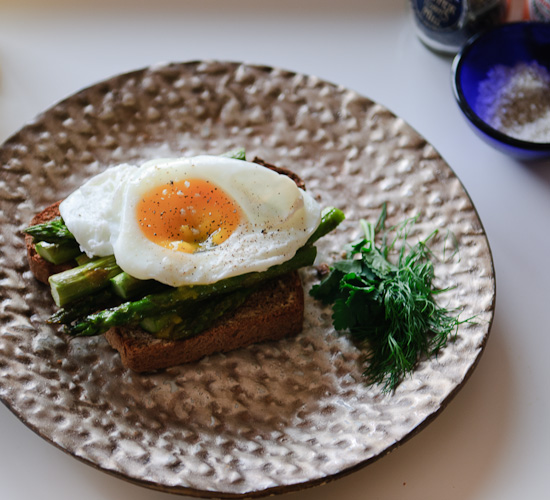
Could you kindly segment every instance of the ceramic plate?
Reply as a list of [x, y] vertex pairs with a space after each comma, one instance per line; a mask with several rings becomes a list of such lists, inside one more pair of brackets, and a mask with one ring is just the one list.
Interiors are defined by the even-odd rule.
[[[0, 398], [25, 424], [54, 445], [91, 466], [138, 484], [169, 492], [202, 497], [250, 497], [290, 491], [331, 480], [366, 465], [392, 450], [432, 420], [463, 385], [478, 361], [488, 336], [494, 312], [495, 284], [491, 252], [477, 212], [458, 178], [436, 151], [405, 122], [380, 105], [352, 91], [313, 77], [272, 68], [225, 62], [196, 62], [162, 65], [120, 75], [80, 91], [44, 112], [12, 137], [0, 149], [1, 298], [0, 317]], [[464, 317], [476, 316], [476, 324], [462, 324], [455, 338], [436, 359], [422, 360], [416, 371], [389, 396], [363, 382], [361, 354], [346, 338], [335, 334], [331, 326], [330, 311], [307, 297], [304, 330], [297, 338], [258, 345], [152, 375], [137, 375], [122, 368], [118, 357], [102, 337], [71, 340], [44, 322], [54, 309], [47, 288], [34, 281], [27, 267], [21, 231], [36, 212], [66, 195], [88, 178], [113, 164], [200, 153], [220, 153], [243, 145], [250, 159], [256, 156], [298, 172], [321, 204], [339, 206], [348, 216], [342, 227], [319, 243], [319, 263], [337, 259], [345, 242], [357, 236], [359, 218], [376, 219], [383, 203], [388, 202], [390, 223], [418, 214], [422, 215], [413, 238], [425, 236], [435, 228], [453, 231], [460, 244], [460, 256], [436, 265], [437, 285], [455, 287], [442, 298], [447, 306], [460, 308]], [[312, 269], [301, 273], [307, 291], [317, 278]], [[443, 251], [441, 240], [433, 250]]]

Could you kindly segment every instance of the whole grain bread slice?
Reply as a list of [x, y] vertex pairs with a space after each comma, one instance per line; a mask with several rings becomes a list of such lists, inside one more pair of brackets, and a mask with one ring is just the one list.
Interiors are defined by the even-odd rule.
[[148, 372], [198, 360], [211, 354], [227, 352], [256, 343], [269, 340], [276, 340], [299, 333], [302, 329], [304, 309], [304, 295], [301, 281], [298, 272], [293, 272], [268, 282], [248, 297], [244, 304], [231, 313], [217, 320], [213, 326], [196, 336], [187, 339], [170, 341], [155, 338], [139, 328], [127, 327], [113, 327], [105, 335], [107, 340], [119, 353], [124, 366], [136, 372]]

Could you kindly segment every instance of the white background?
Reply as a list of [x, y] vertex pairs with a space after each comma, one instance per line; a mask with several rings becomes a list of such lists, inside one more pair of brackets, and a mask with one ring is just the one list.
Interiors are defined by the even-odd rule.
[[[462, 499], [491, 500], [547, 498], [550, 467], [550, 399], [548, 361], [550, 351], [549, 304], [550, 267], [547, 259], [550, 249], [550, 161], [527, 165], [496, 152], [477, 138], [465, 122], [453, 98], [450, 81], [451, 58], [433, 54], [417, 40], [406, 0], [326, 0], [142, 1], [0, 1], [0, 143], [48, 106], [81, 88], [118, 73], [158, 62], [215, 59], [265, 64], [309, 74], [349, 87], [380, 103], [402, 117], [434, 145], [463, 182], [479, 212], [492, 247], [497, 275], [497, 298], [496, 317], [487, 348], [476, 371], [461, 392], [432, 424], [397, 450], [364, 469], [328, 485], [280, 496], [281, 500], [376, 499]], [[0, 498], [10, 500], [95, 500], [99, 499], [166, 500], [174, 496], [142, 488], [114, 478], [81, 463], [40, 439], [0, 404]]]

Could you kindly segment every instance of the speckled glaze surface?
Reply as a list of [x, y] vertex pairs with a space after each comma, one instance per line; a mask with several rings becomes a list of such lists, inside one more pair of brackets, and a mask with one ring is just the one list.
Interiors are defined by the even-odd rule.
[[[94, 467], [141, 485], [175, 493], [206, 497], [251, 497], [289, 491], [333, 479], [372, 462], [406, 440], [434, 418], [462, 386], [479, 360], [488, 336], [494, 313], [495, 283], [491, 251], [475, 208], [457, 177], [430, 144], [390, 111], [350, 90], [307, 76], [272, 68], [214, 61], [163, 65], [121, 75], [87, 88], [49, 109], [9, 139], [0, 149], [1, 298], [0, 313], [0, 398], [27, 426], [61, 449]], [[475, 324], [462, 324], [455, 339], [434, 359], [421, 361], [416, 371], [389, 396], [363, 383], [360, 351], [331, 328], [330, 311], [306, 297], [304, 332], [295, 338], [258, 345], [152, 375], [136, 375], [122, 368], [118, 357], [102, 337], [72, 341], [44, 322], [54, 309], [47, 288], [34, 281], [27, 267], [21, 231], [35, 212], [68, 194], [86, 179], [113, 164], [170, 156], [221, 152], [244, 145], [249, 159], [256, 155], [297, 172], [322, 204], [339, 206], [348, 216], [342, 227], [319, 244], [319, 262], [330, 262], [339, 256], [343, 244], [355, 236], [359, 217], [376, 218], [383, 202], [388, 202], [390, 223], [421, 213], [414, 236], [425, 236], [435, 227], [454, 232], [460, 245], [460, 255], [436, 265], [437, 285], [456, 287], [442, 298], [447, 306], [461, 308], [463, 317], [477, 316]], [[306, 290], [318, 279], [312, 269], [301, 272]], [[443, 253], [443, 238], [435, 242], [434, 251]]]

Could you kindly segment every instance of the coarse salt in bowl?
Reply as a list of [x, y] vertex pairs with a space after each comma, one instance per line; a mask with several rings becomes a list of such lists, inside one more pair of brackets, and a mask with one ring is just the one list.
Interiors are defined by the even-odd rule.
[[528, 22], [515, 22], [501, 25], [475, 36], [468, 41], [453, 61], [453, 90], [459, 106], [477, 134], [493, 147], [507, 154], [524, 159], [536, 159], [550, 156], [550, 23]]

